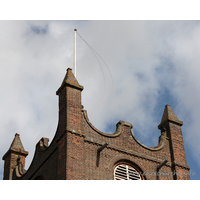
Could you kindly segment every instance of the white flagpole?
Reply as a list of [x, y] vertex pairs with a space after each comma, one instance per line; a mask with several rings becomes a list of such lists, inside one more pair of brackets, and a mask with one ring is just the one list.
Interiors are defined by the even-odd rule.
[[76, 33], [77, 29], [74, 29], [74, 74], [76, 78]]

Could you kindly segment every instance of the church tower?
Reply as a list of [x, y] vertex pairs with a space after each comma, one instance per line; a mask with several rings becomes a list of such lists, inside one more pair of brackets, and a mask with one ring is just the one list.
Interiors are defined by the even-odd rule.
[[81, 102], [81, 95], [83, 88], [78, 82], [76, 78], [72, 73], [72, 69], [68, 68], [65, 77], [56, 93], [59, 99], [59, 117], [57, 130], [53, 139], [49, 145], [48, 143], [49, 139], [42, 137], [36, 145], [35, 153], [32, 161], [28, 169], [24, 171], [25, 159], [28, 154], [24, 149], [20, 139], [19, 134], [15, 134], [15, 137], [7, 153], [3, 157], [4, 163], [4, 180], [79, 180], [170, 180], [190, 180], [189, 171], [190, 167], [187, 165], [181, 128], [183, 122], [178, 119], [169, 105], [166, 104], [159, 128], [161, 130], [161, 134], [158, 140], [158, 145], [154, 147], [149, 147], [138, 141], [133, 132], [133, 125], [127, 122], [119, 121], [116, 125], [116, 131], [113, 133], [104, 133], [93, 126], [88, 117], [87, 111], [83, 109]]

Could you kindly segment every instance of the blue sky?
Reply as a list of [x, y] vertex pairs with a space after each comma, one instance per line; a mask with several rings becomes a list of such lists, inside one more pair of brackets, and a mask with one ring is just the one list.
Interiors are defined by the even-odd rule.
[[[157, 146], [160, 133], [157, 127], [161, 120], [165, 105], [169, 103], [179, 120], [183, 121], [182, 129], [187, 162], [195, 174], [190, 176], [192, 180], [200, 180], [200, 145], [199, 123], [200, 117], [200, 81], [199, 77], [200, 69], [200, 23], [196, 21], [0, 21], [0, 56], [1, 71], [0, 76], [1, 89], [0, 138], [0, 155], [4, 155], [8, 149], [14, 137], [15, 133], [19, 133], [25, 149], [29, 154], [26, 160], [26, 169], [28, 168], [33, 157], [36, 143], [43, 137], [48, 137], [51, 141], [56, 131], [58, 119], [58, 100], [55, 93], [62, 82], [67, 68], [73, 68], [73, 57], [74, 27], [81, 36], [99, 53], [109, 67], [114, 83], [114, 90], [108, 99], [89, 115], [89, 119], [95, 127], [104, 132], [114, 132], [118, 121], [122, 120], [133, 124], [133, 131], [139, 141], [148, 146]], [[89, 112], [102, 96], [104, 87], [101, 69], [96, 59], [84, 42], [77, 35], [77, 78], [79, 83], [85, 87], [82, 93], [82, 103], [85, 109]], [[106, 86], [105, 98], [111, 93], [112, 83], [109, 72], [102, 62], [103, 69], [105, 74]], [[2, 179], [3, 161], [0, 161], [0, 179]]]

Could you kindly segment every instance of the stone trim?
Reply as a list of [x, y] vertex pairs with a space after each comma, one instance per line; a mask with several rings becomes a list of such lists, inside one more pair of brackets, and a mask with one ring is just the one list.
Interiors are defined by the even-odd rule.
[[116, 126], [117, 126], [115, 133], [110, 134], [106, 133], [104, 133], [100, 131], [92, 125], [88, 118], [87, 113], [87, 111], [86, 110], [82, 110], [83, 114], [84, 117], [88, 125], [97, 133], [103, 136], [112, 138], [115, 137], [119, 136], [123, 131], [124, 130], [124, 126], [127, 126], [132, 128], [132, 124], [122, 121], [119, 121]]
[[27, 156], [29, 152], [27, 151], [20, 150], [16, 149], [12, 148], [14, 149], [9, 149], [3, 157], [2, 160], [5, 160], [8, 155], [8, 154], [13, 153], [20, 155], [22, 155], [26, 157]]
[[190, 170], [190, 167], [187, 165], [179, 163], [175, 161], [174, 162], [173, 160], [172, 165], [177, 166], [184, 168], [188, 170]]
[[110, 160], [110, 161], [107, 167], [108, 169], [108, 170], [112, 171], [115, 167], [117, 165], [120, 163], [125, 163], [131, 165], [133, 165], [134, 168], [137, 168], [135, 169], [141, 172], [145, 172], [144, 171], [141, 166], [134, 161], [134, 159], [130, 159], [130, 157], [126, 155], [118, 155], [114, 157]]
[[[112, 145], [108, 144], [107, 147], [108, 149], [112, 149], [120, 152], [126, 154], [135, 156], [140, 157], [144, 159], [149, 159], [147, 160], [153, 161], [159, 163], [161, 163], [163, 160], [150, 156], [149, 156], [145, 154], [141, 153], [131, 150], [126, 149], [124, 148], [120, 148], [115, 145]], [[95, 144], [96, 145], [102, 146], [105, 142], [101, 143], [96, 142], [95, 140], [94, 142], [92, 138], [85, 138], [84, 141]], [[172, 165], [166, 164], [167, 165], [171, 166]]]
[[133, 138], [138, 144], [146, 149], [153, 151], [158, 151], [162, 149], [165, 144], [165, 142], [167, 138], [165, 136], [161, 135], [160, 138], [159, 144], [155, 147], [149, 147], [143, 144], [139, 141], [137, 140], [134, 134], [132, 128], [131, 130], [131, 134]]
[[[108, 143], [107, 147], [108, 149], [112, 149], [120, 152], [126, 154], [135, 156], [141, 158], [149, 160], [153, 162], [157, 162], [159, 165], [162, 161], [163, 163], [163, 160], [155, 157], [149, 156], [145, 154], [137, 152], [132, 150], [128, 150], [123, 148], [120, 148], [115, 145], [109, 145]], [[172, 162], [168, 161], [165, 165], [169, 167], [172, 167], [173, 165], [177, 165], [188, 170], [191, 168], [187, 165], [175, 162]], [[92, 138], [85, 138], [84, 141], [87, 142], [91, 143], [95, 145], [101, 146], [106, 142], [100, 143], [99, 143], [95, 141], [94, 142]], [[125, 159], [126, 155], [122, 155], [123, 159]]]

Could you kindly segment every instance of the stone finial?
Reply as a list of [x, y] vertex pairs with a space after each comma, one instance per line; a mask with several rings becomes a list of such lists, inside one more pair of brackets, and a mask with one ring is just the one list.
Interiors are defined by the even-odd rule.
[[27, 150], [26, 152], [23, 146], [21, 141], [20, 136], [18, 133], [16, 133], [14, 138], [11, 144], [9, 149], [3, 157], [3, 160], [6, 158], [9, 153], [9, 152], [13, 151], [11, 152], [16, 152], [18, 154], [22, 154], [26, 156], [28, 155], [28, 154]]
[[11, 150], [15, 149], [16, 150], [20, 150], [18, 151], [22, 150], [20, 151], [25, 151], [21, 141], [20, 136], [18, 133], [16, 133], [13, 141], [10, 147]]
[[160, 130], [164, 123], [168, 121], [169, 121], [173, 122], [182, 126], [183, 124], [183, 122], [178, 119], [174, 113], [171, 107], [169, 106], [171, 105], [166, 105], [165, 108], [162, 118], [160, 125], [158, 127]]
[[67, 85], [80, 90], [82, 91], [83, 90], [83, 86], [79, 85], [78, 81], [77, 80], [72, 72], [72, 70], [73, 69], [69, 68], [68, 67], [67, 72], [63, 81], [60, 87], [57, 91], [56, 94], [58, 95], [60, 91], [63, 87]]

